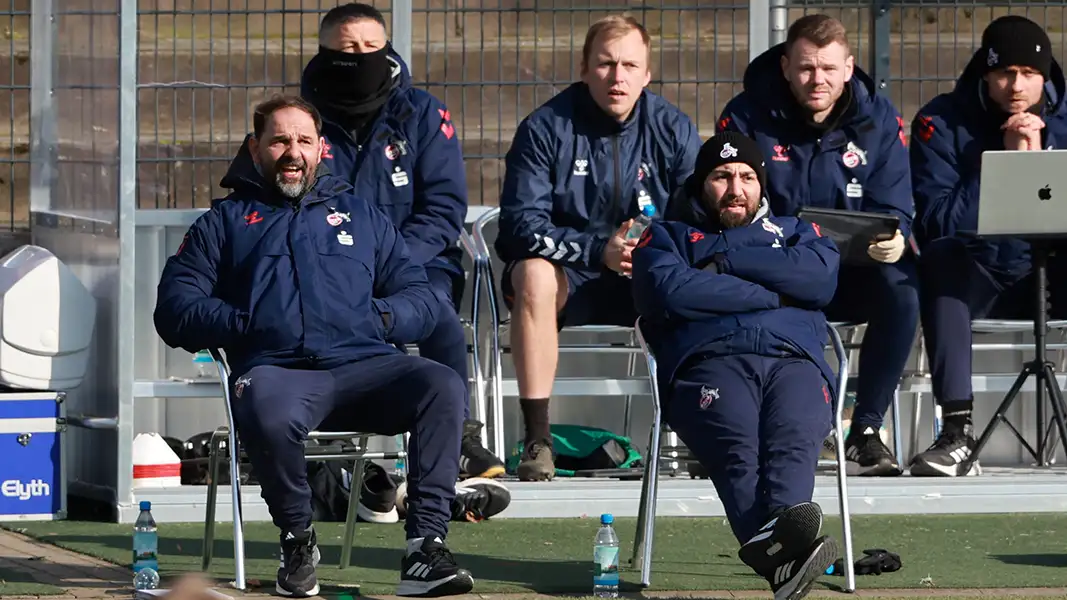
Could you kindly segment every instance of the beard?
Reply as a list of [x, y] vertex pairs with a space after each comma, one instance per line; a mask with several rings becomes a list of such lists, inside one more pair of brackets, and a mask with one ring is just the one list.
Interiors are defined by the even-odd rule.
[[[284, 197], [295, 200], [304, 196], [310, 189], [314, 180], [315, 168], [301, 159], [294, 159], [287, 157], [282, 157], [277, 162], [265, 169], [264, 178], [273, 184], [274, 188]], [[287, 169], [294, 168], [299, 169], [297, 178], [287, 177]]]
[[[718, 204], [718, 218], [721, 225], [724, 229], [728, 229], [745, 226], [751, 223], [759, 207], [759, 202], [753, 203], [746, 200], [741, 200], [737, 198], [724, 198]], [[730, 209], [742, 205], [745, 209], [743, 213]]]

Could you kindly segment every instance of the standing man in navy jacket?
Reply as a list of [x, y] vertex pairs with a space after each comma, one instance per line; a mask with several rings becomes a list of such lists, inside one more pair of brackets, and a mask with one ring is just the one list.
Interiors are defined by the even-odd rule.
[[[921, 268], [923, 301], [922, 320], [935, 397], [941, 405], [944, 427], [931, 447], [912, 459], [911, 475], [942, 476], [964, 475], [961, 466], [974, 449], [971, 335], [970, 321], [979, 318], [1032, 319], [1035, 289], [1028, 242], [1015, 239], [986, 240], [977, 237], [981, 156], [987, 150], [1035, 151], [1067, 148], [1067, 83], [1060, 65], [1054, 60], [1050, 39], [1039, 24], [1020, 16], [1004, 16], [992, 22], [983, 33], [982, 44], [961, 75], [953, 91], [938, 96], [920, 110], [912, 123], [911, 164], [917, 211], [915, 232], [922, 251]], [[1051, 260], [1049, 281], [1053, 292], [1053, 312], [1064, 308], [1067, 274], [1060, 259]], [[978, 475], [981, 468], [976, 462], [967, 474]]]
[[695, 170], [675, 208], [681, 220], [653, 223], [634, 250], [634, 296], [644, 332], [658, 360], [660, 389], [665, 390], [666, 420], [709, 473], [739, 544], [741, 560], [769, 582], [777, 600], [801, 599], [836, 558], [836, 546], [830, 537], [819, 537], [823, 513], [812, 500], [815, 472], [823, 438], [830, 432], [835, 378], [823, 355], [827, 319], [820, 310], [829, 303], [836, 289], [839, 254], [836, 246], [811, 225], [794, 217], [773, 217], [763, 196], [765, 165], [760, 148], [750, 139], [733, 131], [711, 137], [700, 151]]
[[700, 141], [695, 125], [685, 114], [664, 99], [645, 90], [650, 80], [650, 38], [643, 26], [631, 17], [611, 16], [594, 23], [587, 32], [581, 62], [582, 81], [572, 85], [525, 118], [519, 126], [506, 159], [506, 174], [501, 197], [500, 230], [494, 247], [506, 266], [502, 279], [503, 294], [512, 314], [512, 347], [526, 432], [518, 474], [521, 480], [550, 479], [555, 473], [549, 424], [549, 401], [558, 362], [558, 328], [589, 324], [632, 325], [635, 319], [630, 286], [631, 252], [636, 240], [624, 241], [625, 232], [644, 206], [654, 206], [658, 215], [664, 215], [669, 198], [691, 172]]
[[788, 30], [786, 42], [757, 57], [745, 72], [743, 92], [728, 103], [718, 124], [719, 130], [738, 131], [756, 140], [769, 160], [768, 175], [770, 209], [777, 215], [795, 215], [801, 207], [817, 207], [883, 213], [900, 218], [900, 231], [890, 240], [871, 243], [868, 252], [875, 265], [842, 265], [837, 294], [825, 311], [832, 320], [867, 323], [860, 354], [857, 396], [850, 432], [846, 442], [846, 456], [858, 474], [874, 476], [900, 475], [902, 468], [878, 435], [913, 346], [919, 317], [918, 279], [914, 254], [907, 250], [914, 207], [902, 118], [887, 98], [878, 94], [873, 81], [854, 64], [843, 24], [831, 17], [815, 13], [798, 19]]
[[190, 228], [176, 254], [168, 259], [159, 283], [154, 321], [163, 342], [193, 352], [208, 348], [223, 348], [230, 364], [234, 418], [275, 525], [281, 530], [282, 561], [275, 586], [281, 595], [307, 597], [319, 594], [315, 567], [319, 558], [303, 447], [310, 430], [362, 431], [393, 435], [410, 430], [407, 535], [407, 551], [402, 561], [398, 595], [413, 596], [459, 594], [473, 589], [471, 574], [457, 566], [445, 544], [458, 470], [465, 385], [453, 370], [426, 358], [405, 355], [394, 346], [423, 339], [435, 326], [440, 305], [421, 265], [412, 258], [402, 235], [377, 208], [352, 193], [351, 186], [319, 163], [325, 145], [318, 110], [300, 97], [279, 97], [257, 106], [250, 149], [256, 167], [241, 175], [232, 194], [202, 215]]
[[[303, 73], [301, 95], [321, 111], [327, 148], [322, 159], [334, 174], [350, 182], [359, 196], [375, 203], [400, 230], [415, 262], [426, 267], [428, 279], [443, 303], [436, 327], [424, 339], [416, 340], [420, 355], [453, 368], [465, 382], [469, 380], [466, 336], [456, 310], [461, 303], [465, 277], [457, 241], [464, 225], [467, 208], [467, 186], [460, 142], [446, 105], [430, 94], [412, 86], [409, 70], [388, 42], [384, 18], [376, 8], [367, 4], [349, 3], [332, 8], [321, 20], [319, 36], [319, 53], [310, 60]], [[496, 477], [504, 473], [504, 465], [481, 444], [481, 423], [471, 420], [468, 406], [463, 427], [463, 477]], [[242, 148], [221, 185], [230, 189], [252, 160], [246, 147]]]

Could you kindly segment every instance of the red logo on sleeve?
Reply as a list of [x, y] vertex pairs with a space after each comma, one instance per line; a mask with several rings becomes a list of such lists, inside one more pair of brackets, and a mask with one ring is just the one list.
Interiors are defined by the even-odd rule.
[[821, 230], [817, 223], [811, 223], [811, 225], [817, 237], [822, 237], [821, 232]]
[[724, 117], [718, 121], [717, 125], [717, 129], [720, 133], [726, 130], [731, 122], [731, 117]]
[[932, 117], [924, 116], [919, 116], [916, 130], [916, 134], [922, 142], [929, 142], [935, 132], [935, 128]]
[[446, 139], [452, 139], [455, 131], [452, 122], [451, 124], [450, 112], [443, 109], [437, 109], [442, 119], [442, 123], [440, 127], [441, 132], [445, 135]]
[[696, 243], [705, 238], [704, 233], [697, 231], [689, 233], [689, 239], [690, 243]]

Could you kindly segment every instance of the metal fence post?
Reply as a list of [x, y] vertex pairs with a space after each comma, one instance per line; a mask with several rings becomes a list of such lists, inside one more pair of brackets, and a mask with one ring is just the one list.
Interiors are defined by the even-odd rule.
[[770, 12], [771, 0], [750, 0], [749, 5], [749, 62], [753, 60], [770, 47]]
[[118, 260], [119, 284], [117, 294], [119, 305], [118, 311], [117, 370], [118, 419], [116, 499], [120, 508], [133, 502], [131, 456], [134, 433], [134, 392], [136, 344], [135, 231], [138, 135], [137, 100], [138, 69], [137, 65], [138, 45], [138, 0], [121, 0], [119, 20], [119, 116], [119, 185], [117, 219], [119, 254]]
[[879, 93], [889, 95], [890, 61], [890, 50], [891, 0], [872, 0], [870, 10], [871, 25], [870, 30], [870, 40], [869, 73], [876, 85]]
[[394, 49], [408, 65], [410, 72], [414, 75], [414, 66], [412, 62], [412, 0], [393, 0], [391, 9], [392, 27], [391, 43]]
[[774, 46], [785, 42], [789, 25], [788, 20], [788, 9], [787, 0], [770, 0], [769, 14], [770, 30], [770, 45]]
[[30, 209], [31, 213], [51, 210], [51, 184], [55, 174], [56, 145], [57, 141], [54, 96], [54, 45], [56, 37], [56, 24], [52, 0], [37, 0], [32, 3], [31, 22], [31, 43], [30, 47], [31, 69], [30, 95], [31, 107], [30, 132]]

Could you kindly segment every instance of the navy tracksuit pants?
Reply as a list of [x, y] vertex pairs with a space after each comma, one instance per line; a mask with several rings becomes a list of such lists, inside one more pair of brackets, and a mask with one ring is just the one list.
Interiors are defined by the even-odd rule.
[[[459, 470], [460, 438], [466, 387], [452, 369], [422, 357], [394, 354], [365, 359], [326, 371], [301, 370], [261, 365], [235, 377], [244, 381], [239, 398], [234, 389], [233, 406], [241, 443], [248, 453], [275, 525], [283, 531], [303, 531], [312, 521], [311, 496], [303, 447], [309, 430], [354, 431], [391, 435], [409, 431], [408, 515], [406, 525], [407, 537], [446, 536]], [[358, 481], [353, 492], [358, 494]]]
[[746, 543], [771, 516], [790, 506], [812, 500], [816, 467], [822, 443], [831, 429], [832, 401], [820, 369], [812, 361], [796, 358], [773, 358], [754, 355], [738, 355], [700, 360], [680, 369], [674, 380], [668, 402], [667, 421], [709, 474], [723, 505], [734, 534], [740, 543]]
[[[436, 326], [429, 336], [418, 344], [419, 355], [444, 365], [452, 369], [459, 375], [465, 386], [469, 383], [467, 344], [465, 332], [457, 312], [462, 300], [463, 286], [463, 279], [445, 269], [427, 265], [426, 270], [430, 284], [441, 300], [441, 308]], [[464, 420], [470, 419], [469, 394], [468, 390], [468, 401], [464, 403]]]
[[[830, 321], [846, 321], [867, 324], [860, 350], [855, 406], [852, 421], [857, 424], [879, 428], [890, 406], [912, 349], [920, 315], [917, 266], [913, 255], [908, 253], [896, 263], [871, 266], [841, 266], [836, 296], [824, 311]], [[863, 428], [853, 427], [854, 432]]]
[[[922, 322], [935, 398], [941, 403], [974, 400], [971, 384], [972, 368], [972, 343], [971, 320], [985, 318], [1014, 319], [1033, 319], [1036, 308], [1035, 278], [1032, 272], [1005, 273], [980, 263], [963, 239], [948, 237], [933, 241], [923, 250], [921, 263], [922, 285]], [[1066, 257], [1050, 259], [1048, 274], [1049, 286], [1052, 291], [1052, 316], [1064, 317], [1067, 286]]]

